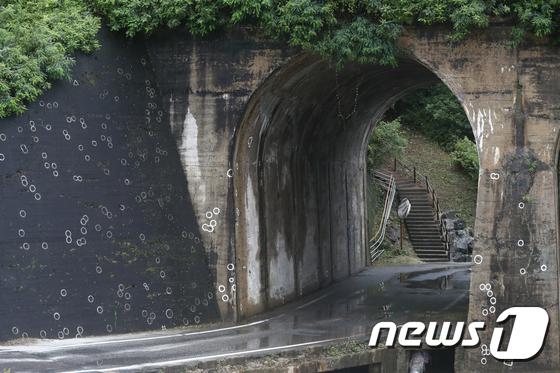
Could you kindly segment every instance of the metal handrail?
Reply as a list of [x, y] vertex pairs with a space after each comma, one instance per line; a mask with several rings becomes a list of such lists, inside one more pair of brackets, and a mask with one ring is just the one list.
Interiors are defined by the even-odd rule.
[[386, 227], [396, 193], [396, 181], [393, 175], [384, 173], [379, 171], [374, 171], [374, 178], [380, 183], [383, 188], [387, 190], [384, 203], [383, 212], [383, 216], [379, 227], [375, 235], [370, 240], [370, 258], [372, 263], [380, 257], [385, 250], [380, 248], [381, 245], [385, 237]]
[[442, 217], [439, 201], [437, 195], [435, 191], [432, 187], [429, 182], [428, 177], [418, 172], [415, 166], [412, 167], [412, 169], [408, 166], [395, 158], [393, 167], [395, 172], [396, 172], [399, 164], [403, 169], [413, 176], [414, 183], [421, 187], [425, 187], [427, 192], [430, 196], [432, 201], [432, 205], [436, 212], [436, 217], [439, 228], [440, 233], [444, 241], [445, 247], [447, 252], [448, 260], [450, 256], [448, 237], [448, 232], [444, 221]]

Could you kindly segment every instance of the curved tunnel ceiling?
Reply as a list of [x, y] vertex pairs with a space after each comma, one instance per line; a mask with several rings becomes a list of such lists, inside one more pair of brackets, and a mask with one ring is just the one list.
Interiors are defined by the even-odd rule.
[[358, 152], [355, 141], [359, 138], [367, 137], [372, 123], [394, 102], [408, 92], [422, 86], [440, 81], [435, 75], [417, 62], [410, 60], [400, 60], [398, 67], [389, 67], [353, 64], [339, 72], [327, 62], [305, 55], [294, 59], [289, 66], [279, 71], [258, 91], [261, 112], [270, 118], [266, 131], [267, 142], [275, 142], [274, 137], [284, 134], [287, 127], [296, 127], [300, 138], [295, 144], [297, 149], [305, 148], [312, 152], [332, 156], [333, 148], [341, 160], [349, 154]]

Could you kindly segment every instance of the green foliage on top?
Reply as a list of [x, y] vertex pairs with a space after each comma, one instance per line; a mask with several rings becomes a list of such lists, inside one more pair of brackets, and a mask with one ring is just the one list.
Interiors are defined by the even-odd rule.
[[181, 26], [196, 35], [204, 35], [217, 29], [237, 24], [254, 25], [273, 37], [285, 40], [290, 44], [332, 59], [340, 65], [349, 60], [371, 63], [395, 64], [395, 42], [404, 26], [414, 24], [426, 25], [445, 24], [451, 27], [450, 40], [464, 39], [472, 30], [488, 26], [491, 17], [510, 17], [515, 26], [512, 32], [512, 41], [519, 43], [529, 31], [540, 37], [547, 36], [558, 39], [558, 21], [560, 13], [560, 0], [488, 0], [266, 0], [91, 0], [94, 8], [106, 15], [112, 30], [124, 30], [130, 37], [139, 33], [150, 33], [163, 26], [171, 28]]
[[96, 36], [100, 23], [80, 1], [74, 0], [0, 0], [0, 117], [23, 113], [26, 103], [36, 99], [44, 90], [50, 87], [49, 81], [67, 77], [74, 61], [70, 56], [77, 51], [91, 52], [98, 46]]
[[396, 104], [394, 110], [400, 117], [402, 123], [407, 126], [418, 130], [430, 138], [434, 140], [449, 152], [453, 150], [457, 141], [466, 137], [473, 140], [473, 134], [472, 129], [464, 111], [459, 102], [452, 92], [442, 83], [431, 87], [419, 90], [405, 97]]
[[370, 137], [367, 150], [367, 161], [368, 169], [372, 171], [384, 165], [393, 159], [401, 157], [407, 145], [407, 141], [401, 130], [401, 122], [397, 119], [389, 122], [381, 121], [376, 124]]
[[99, 20], [91, 14], [92, 10], [105, 17], [112, 30], [122, 30], [129, 36], [149, 34], [162, 27], [172, 28], [183, 27], [195, 35], [206, 35], [217, 30], [235, 25], [254, 26], [271, 38], [280, 40], [330, 59], [340, 66], [347, 61], [396, 65], [396, 42], [404, 26], [415, 24], [425, 25], [444, 24], [450, 27], [450, 40], [462, 40], [474, 29], [486, 27], [493, 16], [508, 17], [513, 23], [512, 42], [520, 43], [527, 33], [559, 40], [560, 0], [317, 0], [0, 0], [0, 117], [21, 113], [25, 108], [25, 103], [34, 99], [49, 86], [49, 81], [67, 76], [73, 61], [71, 56], [79, 51], [88, 52], [96, 48], [95, 34], [99, 28]]
[[226, 20], [226, 15], [222, 13], [223, 1], [187, 0], [92, 0], [96, 10], [106, 15], [108, 23], [113, 30], [124, 30], [128, 36], [133, 36], [139, 33], [149, 34], [161, 27], [173, 28], [184, 25], [193, 35], [205, 35], [224, 25]]

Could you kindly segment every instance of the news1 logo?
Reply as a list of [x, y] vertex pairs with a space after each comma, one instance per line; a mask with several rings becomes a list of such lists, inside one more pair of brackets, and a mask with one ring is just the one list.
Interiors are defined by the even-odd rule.
[[[506, 350], [500, 350], [500, 346], [504, 337], [504, 328], [500, 327], [494, 328], [490, 344], [490, 354], [497, 359], [517, 361], [530, 359], [537, 355], [544, 343], [549, 323], [549, 317], [545, 309], [537, 307], [512, 307], [502, 312], [496, 320], [496, 324], [503, 324], [510, 318], [515, 317]], [[469, 324], [467, 328], [467, 337], [463, 334], [465, 322], [457, 322], [452, 336], [449, 335], [452, 326], [452, 322], [443, 322], [438, 336], [438, 322], [429, 322], [428, 327], [423, 323], [411, 321], [401, 326], [398, 335], [398, 344], [404, 347], [420, 347], [425, 333], [425, 343], [431, 347], [453, 347], [459, 345], [466, 347], [475, 347], [481, 342], [477, 331], [485, 329], [485, 321], [476, 321]], [[377, 347], [379, 343], [379, 338], [382, 330], [388, 330], [385, 346], [394, 347], [398, 328], [394, 322], [380, 322], [372, 328], [369, 344], [370, 347]]]

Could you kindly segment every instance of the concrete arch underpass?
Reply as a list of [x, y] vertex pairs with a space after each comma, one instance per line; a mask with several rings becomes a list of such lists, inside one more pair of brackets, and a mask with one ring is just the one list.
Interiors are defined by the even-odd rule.
[[365, 184], [366, 180], [365, 157], [367, 141], [372, 128], [391, 104], [411, 90], [437, 82], [438, 78], [421, 64], [410, 59], [401, 59], [397, 68], [353, 64], [338, 73], [329, 63], [307, 55], [295, 57], [263, 83], [252, 97], [237, 135], [234, 159], [234, 179], [236, 208], [245, 213], [236, 226], [237, 265], [247, 266], [248, 278], [238, 279], [240, 314], [249, 315], [284, 303], [360, 271], [368, 264], [368, 238], [366, 233]]
[[[72, 82], [58, 82], [21, 116], [0, 121], [0, 198], [0, 264], [3, 308], [0, 340], [39, 339], [0, 347], [0, 361], [31, 371], [77, 371], [76, 363], [101, 372], [132, 364], [129, 370], [195, 363], [200, 357], [224, 358], [221, 343], [229, 342], [239, 356], [256, 351], [271, 353], [288, 345], [300, 349], [334, 337], [308, 324], [326, 313], [334, 331], [367, 333], [371, 323], [353, 312], [353, 320], [344, 319], [349, 311], [339, 298], [360, 306], [368, 299], [383, 298], [379, 290], [363, 291], [365, 277], [353, 276], [368, 265], [365, 198], [366, 144], [373, 125], [393, 102], [412, 90], [442, 80], [461, 103], [473, 130], [480, 161], [474, 246], [467, 319], [485, 321], [486, 329], [480, 332], [482, 343], [488, 344], [499, 313], [513, 306], [545, 307], [551, 322], [543, 350], [535, 360], [507, 365], [495, 358], [482, 362], [480, 348], [462, 349], [457, 372], [557, 372], [560, 365], [558, 254], [558, 148], [560, 129], [560, 53], [557, 47], [535, 44], [511, 48], [509, 27], [493, 26], [460, 43], [451, 43], [439, 29], [406, 29], [398, 43], [401, 58], [397, 67], [351, 64], [338, 72], [323, 60], [250, 35], [243, 28], [203, 39], [176, 32], [159, 32], [144, 40], [127, 40], [104, 29], [100, 34], [102, 49], [77, 60]], [[398, 291], [399, 305], [406, 309], [407, 282], [385, 268], [373, 274], [374, 281], [391, 283]], [[190, 334], [179, 327], [197, 325], [210, 326], [219, 321], [236, 325]], [[416, 291], [414, 303], [434, 305], [439, 301]], [[133, 353], [134, 363], [123, 362], [116, 350]], [[342, 280], [362, 286], [363, 294], [348, 290]], [[173, 348], [161, 347], [165, 340], [175, 340]], [[186, 358], [185, 345], [198, 347]], [[142, 346], [158, 354], [144, 356]], [[249, 317], [266, 317], [262, 320], [245, 323]], [[121, 335], [130, 332], [148, 333], [133, 337]], [[271, 309], [273, 316], [256, 316]], [[292, 301], [306, 304], [280, 306]]]
[[[354, 65], [337, 74], [325, 63], [308, 56], [296, 56], [256, 88], [237, 131], [233, 157], [236, 218], [236, 255], [241, 272], [237, 277], [239, 317], [247, 316], [282, 303], [356, 272], [366, 265], [364, 217], [364, 143], [371, 126], [394, 100], [409, 90], [440, 79], [448, 86], [460, 101], [472, 126], [479, 154], [480, 166], [476, 221], [474, 258], [469, 305], [469, 320], [483, 320], [488, 324], [481, 340], [489, 341], [495, 317], [500, 311], [517, 304], [558, 304], [557, 237], [548, 222], [558, 221], [557, 212], [549, 197], [556, 188], [556, 144], [559, 117], [555, 108], [560, 98], [555, 85], [559, 77], [553, 72], [558, 61], [554, 50], [541, 46], [518, 50], [508, 49], [504, 43], [505, 28], [496, 27], [492, 32], [460, 45], [451, 45], [438, 33], [408, 32], [399, 43], [406, 56], [396, 69]], [[545, 370], [558, 364], [558, 335], [552, 333], [534, 367]], [[468, 350], [462, 369], [480, 369], [481, 360], [476, 351]], [[558, 326], [558, 309], [548, 308], [552, 331]], [[491, 314], [491, 296], [506, 297]], [[343, 124], [338, 118], [353, 112], [357, 86], [356, 112]], [[491, 369], [511, 369], [498, 362]], [[480, 287], [494, 289], [490, 292], [481, 292]]]

